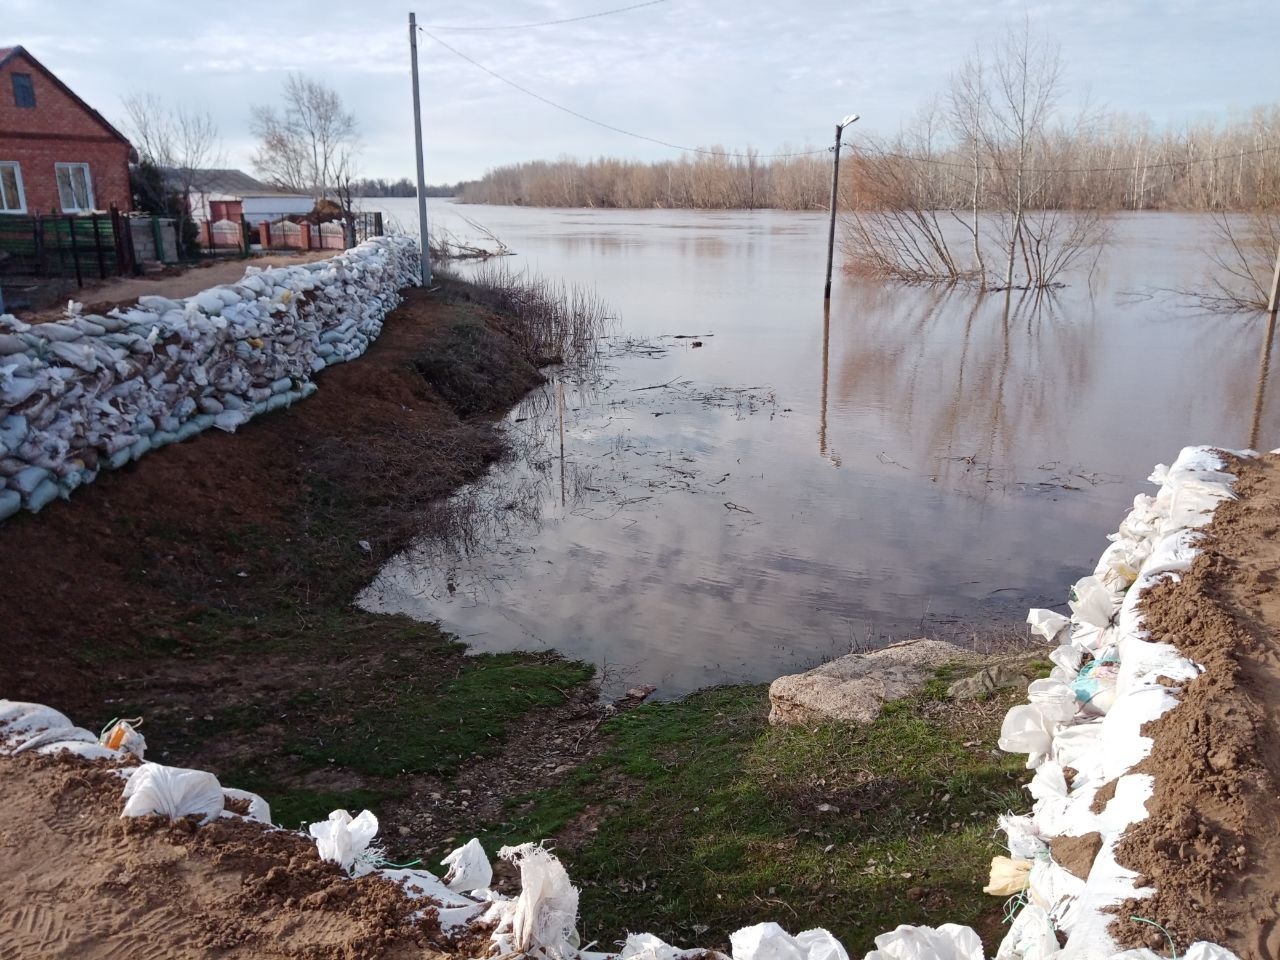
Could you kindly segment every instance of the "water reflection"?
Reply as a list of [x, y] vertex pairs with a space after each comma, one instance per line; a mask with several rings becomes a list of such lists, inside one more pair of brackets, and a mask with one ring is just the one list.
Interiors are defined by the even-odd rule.
[[1047, 297], [882, 286], [841, 278], [829, 311], [814, 294], [824, 255], [821, 217], [781, 213], [593, 212], [485, 208], [475, 212], [541, 273], [595, 284], [619, 312], [632, 349], [608, 340], [606, 362], [594, 378], [566, 371], [522, 402], [505, 423], [519, 454], [454, 500], [464, 538], [424, 542], [388, 566], [363, 599], [367, 605], [441, 621], [481, 650], [547, 647], [625, 669], [628, 680], [658, 683], [665, 696], [726, 680], [762, 680], [867, 642], [1021, 614], [1026, 605], [1055, 603], [1094, 558], [1154, 463], [1197, 441], [1236, 446], [1276, 442], [1277, 402], [1267, 384], [1273, 329], [1119, 298], [1118, 289], [1169, 287], [1192, 268], [1196, 218], [1138, 218], [1120, 223], [1118, 244], [1093, 296], [1083, 283]]

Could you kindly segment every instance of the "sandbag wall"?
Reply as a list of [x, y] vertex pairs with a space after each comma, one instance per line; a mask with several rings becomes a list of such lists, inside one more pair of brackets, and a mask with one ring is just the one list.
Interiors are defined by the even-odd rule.
[[239, 283], [211, 288], [184, 300], [144, 295], [134, 307], [88, 316], [73, 302], [59, 322], [29, 325], [8, 314], [0, 315], [0, 521], [24, 509], [34, 512], [95, 478], [101, 470], [118, 468], [144, 454], [213, 427], [233, 431], [254, 415], [283, 407], [315, 391], [314, 376], [327, 366], [359, 357], [380, 332], [385, 315], [400, 302], [400, 289], [419, 280], [417, 243], [406, 237], [377, 237], [331, 259], [270, 269], [248, 268]]

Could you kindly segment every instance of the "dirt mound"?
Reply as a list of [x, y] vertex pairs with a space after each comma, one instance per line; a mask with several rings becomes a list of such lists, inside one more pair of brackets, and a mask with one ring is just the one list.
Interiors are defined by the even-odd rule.
[[336, 866], [320, 860], [313, 844], [301, 835], [230, 818], [200, 827], [192, 818], [172, 821], [157, 816], [120, 820], [122, 780], [109, 764], [22, 755], [0, 759], [0, 805], [7, 813], [0, 831], [0, 957], [93, 960], [186, 960], [190, 958], [305, 958], [312, 960], [378, 960], [442, 955], [448, 948], [431, 907], [411, 900], [395, 884], [376, 875], [350, 880]]
[[1280, 555], [1280, 457], [1271, 455], [1257, 459], [1229, 459], [1227, 469], [1237, 475], [1237, 500], [1221, 504], [1203, 535], [1202, 551], [1181, 581], [1164, 581], [1146, 592], [1142, 609], [1152, 640], [1169, 643], [1206, 669], [1203, 675], [1187, 685], [1178, 706], [1143, 729], [1156, 742], [1151, 756], [1135, 769], [1155, 776], [1155, 793], [1147, 804], [1149, 818], [1133, 826], [1116, 849], [1118, 863], [1140, 872], [1155, 889], [1154, 896], [1123, 903], [1112, 932], [1123, 945], [1168, 949], [1164, 934], [1149, 925], [1129, 920], [1133, 915], [1162, 924], [1180, 947], [1201, 939], [1220, 943], [1247, 960], [1280, 956], [1280, 653], [1280, 595], [1275, 591]]

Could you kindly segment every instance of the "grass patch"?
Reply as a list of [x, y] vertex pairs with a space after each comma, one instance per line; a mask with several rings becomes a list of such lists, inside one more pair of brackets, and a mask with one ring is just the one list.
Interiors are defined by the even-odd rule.
[[1016, 800], [1022, 773], [1018, 759], [994, 751], [1005, 703], [955, 705], [938, 699], [949, 678], [941, 676], [918, 697], [890, 704], [876, 723], [865, 727], [775, 728], [768, 726], [765, 687], [719, 688], [680, 701], [645, 706], [607, 723], [610, 745], [601, 757], [576, 771], [558, 787], [512, 802], [510, 817], [482, 837], [487, 847], [560, 834], [569, 875], [583, 887], [581, 912], [584, 937], [609, 946], [630, 931], [647, 930], [681, 945], [726, 946], [732, 929], [770, 918], [795, 931], [819, 925], [833, 931], [854, 957], [873, 947], [872, 937], [901, 923], [966, 922], [990, 933], [1001, 904], [981, 892], [992, 855], [1002, 851], [993, 838], [993, 818]]
[[374, 696], [356, 714], [328, 712], [329, 691], [321, 690], [296, 696], [290, 708], [316, 718], [285, 743], [283, 750], [300, 758], [307, 767], [320, 768], [333, 764], [371, 777], [392, 777], [403, 774], [451, 775], [469, 758], [491, 755], [503, 741], [508, 726], [532, 710], [564, 704], [574, 689], [590, 681], [594, 672], [591, 666], [550, 656], [505, 654], [470, 657], [460, 664], [457, 674], [441, 683], [415, 674], [397, 661], [393, 670], [381, 670], [381, 683], [364, 677], [360, 686]]

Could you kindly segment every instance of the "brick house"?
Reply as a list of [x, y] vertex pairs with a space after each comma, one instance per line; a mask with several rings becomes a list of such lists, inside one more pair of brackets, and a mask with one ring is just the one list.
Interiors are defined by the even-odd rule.
[[114, 205], [124, 212], [132, 208], [128, 166], [133, 150], [130, 141], [21, 46], [0, 48], [0, 214], [30, 215], [105, 210]]

